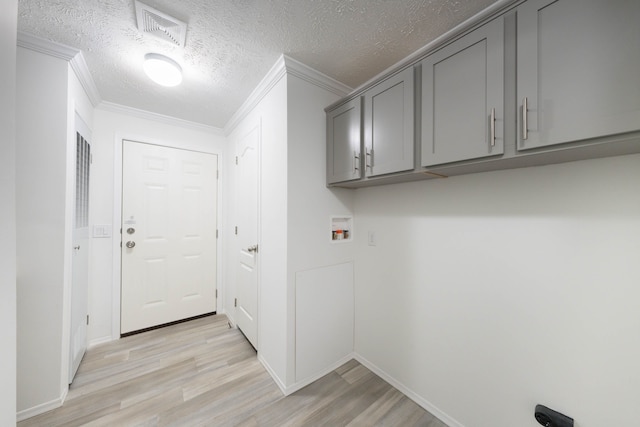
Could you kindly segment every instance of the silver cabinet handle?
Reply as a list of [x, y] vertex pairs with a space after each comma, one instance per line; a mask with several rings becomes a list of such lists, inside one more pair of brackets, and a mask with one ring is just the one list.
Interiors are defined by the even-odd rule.
[[365, 147], [365, 152], [366, 156], [365, 161], [365, 167], [368, 168], [372, 170], [373, 164], [373, 148], [369, 149]]
[[252, 245], [254, 246], [250, 246], [247, 250], [249, 252], [258, 252], [258, 245]]
[[76, 245], [78, 246], [74, 246], [73, 249], [76, 250], [80, 250], [80, 245]]
[[354, 162], [353, 166], [354, 172], [355, 174], [358, 170], [359, 172], [359, 158], [360, 160], [359, 154], [358, 152], [354, 150], [353, 159], [354, 157]]
[[134, 241], [127, 241], [126, 243], [126, 247], [129, 248], [134, 248], [136, 244]]
[[492, 108], [490, 118], [490, 141], [491, 147], [495, 147], [496, 137], [496, 133], [495, 120], [496, 122], [495, 115], [495, 108]]
[[528, 98], [524, 96], [522, 104], [522, 140], [524, 140], [528, 139]]

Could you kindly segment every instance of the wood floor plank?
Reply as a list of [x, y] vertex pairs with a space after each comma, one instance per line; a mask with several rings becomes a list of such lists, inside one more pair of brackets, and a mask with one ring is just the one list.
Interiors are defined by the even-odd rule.
[[258, 360], [254, 349], [237, 329], [230, 329], [225, 315], [214, 315], [134, 335], [90, 349], [85, 356], [63, 406], [54, 410], [20, 422], [17, 427], [45, 426], [49, 427], [66, 426], [165, 426], [188, 427], [208, 426], [223, 427], [286, 427], [314, 426], [349, 427], [394, 426], [447, 427], [443, 423], [355, 360], [351, 360], [307, 387], [285, 397]]
[[370, 379], [360, 382], [356, 385], [351, 387], [345, 392], [339, 395], [335, 395], [333, 400], [330, 404], [319, 409], [310, 414], [302, 420], [302, 425], [327, 426], [345, 426], [385, 393], [390, 386], [379, 377], [373, 376]]
[[298, 426], [302, 425], [303, 421], [309, 414], [328, 406], [335, 399], [336, 395], [340, 395], [348, 390], [349, 386], [342, 377], [333, 372], [306, 387], [257, 412], [253, 417], [260, 426]]

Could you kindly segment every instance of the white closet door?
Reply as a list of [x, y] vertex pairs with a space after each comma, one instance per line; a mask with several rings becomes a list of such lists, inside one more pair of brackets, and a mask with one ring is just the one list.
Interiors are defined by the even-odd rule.
[[254, 347], [258, 349], [258, 216], [258, 146], [261, 128], [257, 126], [237, 143], [236, 149], [238, 154], [237, 175], [238, 179], [237, 190], [238, 203], [237, 216], [238, 224], [237, 239], [239, 251], [239, 262], [237, 268], [237, 306], [236, 315], [237, 325]]

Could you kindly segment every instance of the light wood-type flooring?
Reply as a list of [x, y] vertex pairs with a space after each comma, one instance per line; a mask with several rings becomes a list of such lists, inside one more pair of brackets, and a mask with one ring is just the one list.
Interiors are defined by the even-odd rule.
[[63, 407], [17, 423], [19, 427], [36, 426], [231, 426], [253, 427], [258, 426], [407, 426], [446, 427], [443, 423], [356, 361], [352, 360], [314, 383], [285, 398], [257, 358], [255, 351], [238, 330], [229, 328], [225, 315], [215, 315], [131, 336], [90, 349], [85, 355]]

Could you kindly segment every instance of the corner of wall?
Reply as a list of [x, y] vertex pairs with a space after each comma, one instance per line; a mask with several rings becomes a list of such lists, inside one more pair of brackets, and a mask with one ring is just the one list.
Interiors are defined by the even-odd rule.
[[16, 422], [16, 356], [17, 338], [16, 311], [17, 305], [16, 290], [16, 167], [15, 162], [16, 142], [16, 42], [18, 0], [9, 0], [3, 3], [0, 18], [0, 54], [3, 59], [0, 63], [0, 198], [1, 202], [0, 209], [0, 284], [0, 334], [3, 338], [0, 356], [0, 425], [13, 426]]
[[[66, 59], [19, 46], [17, 57], [17, 90], [16, 123], [17, 135], [16, 160], [16, 212], [18, 286], [17, 293], [17, 408], [21, 412], [41, 409], [63, 399], [67, 386], [64, 378], [68, 341], [64, 328], [64, 314], [69, 276], [67, 267], [71, 249], [67, 243], [66, 230], [70, 213], [67, 208], [68, 166], [68, 64]], [[38, 179], [34, 179], [33, 170], [38, 171]]]

